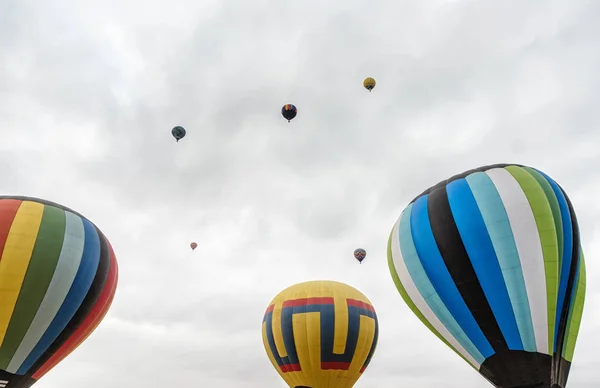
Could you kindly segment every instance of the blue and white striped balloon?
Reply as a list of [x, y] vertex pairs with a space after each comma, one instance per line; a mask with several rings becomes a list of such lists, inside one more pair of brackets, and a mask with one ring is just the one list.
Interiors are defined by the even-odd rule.
[[414, 199], [402, 213], [392, 230], [388, 245], [388, 262], [392, 276], [401, 295], [410, 308], [428, 328], [494, 385], [500, 388], [516, 387], [565, 388], [577, 338], [585, 299], [585, 263], [581, 247], [576, 216], [569, 198], [556, 182], [540, 171], [526, 166], [504, 164], [481, 167], [450, 178], [430, 188]]

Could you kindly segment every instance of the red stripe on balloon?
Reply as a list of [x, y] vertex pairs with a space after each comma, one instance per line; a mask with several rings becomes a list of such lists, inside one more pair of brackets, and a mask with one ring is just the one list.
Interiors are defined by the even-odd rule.
[[345, 362], [321, 362], [321, 369], [324, 370], [348, 370], [350, 367], [351, 363]]
[[8, 235], [14, 219], [19, 208], [22, 202], [21, 200], [7, 199], [2, 199], [0, 202], [0, 257], [3, 252]]

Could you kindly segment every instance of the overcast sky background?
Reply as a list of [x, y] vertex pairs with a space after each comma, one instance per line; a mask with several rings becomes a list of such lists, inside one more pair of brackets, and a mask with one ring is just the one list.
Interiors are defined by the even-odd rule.
[[[578, 214], [588, 269], [588, 293], [569, 387], [597, 388], [600, 317], [600, 226], [600, 151], [600, 2], [589, 0], [425, 0], [327, 0], [279, 1], [271, 0], [0, 0], [0, 193], [37, 196], [64, 204], [87, 216], [102, 229], [114, 246], [120, 266], [119, 287], [111, 310], [96, 332], [74, 353], [37, 383], [35, 388], [152, 388], [167, 387], [280, 388], [286, 386], [269, 362], [261, 341], [261, 319], [269, 301], [285, 287], [305, 280], [332, 279], [348, 283], [369, 296], [378, 313], [381, 331], [377, 353], [356, 388], [481, 388], [491, 386], [431, 333], [409, 310], [394, 287], [385, 259], [388, 233], [407, 202], [428, 187], [466, 169], [497, 162], [522, 163], [542, 169], [559, 182], [569, 194]], [[298, 117], [288, 124], [279, 113], [285, 102], [298, 106]], [[174, 125], [185, 125], [188, 136], [177, 144], [169, 132]], [[369, 255], [360, 266], [351, 255], [356, 247], [365, 247]], [[361, 87], [364, 77], [375, 77], [378, 85], [371, 94]], [[189, 241], [198, 241], [198, 250], [190, 252]]]

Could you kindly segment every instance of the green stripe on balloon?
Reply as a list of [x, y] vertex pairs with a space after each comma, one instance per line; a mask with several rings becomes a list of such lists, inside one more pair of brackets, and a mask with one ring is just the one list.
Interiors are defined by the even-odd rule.
[[558, 259], [559, 255], [558, 250], [557, 235], [552, 210], [549, 202], [542, 187], [535, 178], [521, 167], [513, 166], [504, 167], [518, 182], [526, 196], [535, 218], [543, 253], [546, 278], [546, 285], [548, 320], [548, 341], [549, 353], [552, 354], [554, 350], [554, 340], [556, 307], [558, 295], [558, 280], [559, 276]]

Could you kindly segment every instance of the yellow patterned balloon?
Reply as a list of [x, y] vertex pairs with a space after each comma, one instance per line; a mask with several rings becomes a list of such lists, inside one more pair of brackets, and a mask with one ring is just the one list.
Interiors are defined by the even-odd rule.
[[354, 385], [368, 365], [376, 348], [378, 337], [378, 322], [374, 308], [366, 296], [352, 287], [342, 283], [331, 281], [313, 281], [297, 284], [286, 289], [276, 296], [269, 305], [263, 318], [262, 329], [263, 342], [268, 356], [271, 362], [281, 376], [291, 388], [350, 388]]

